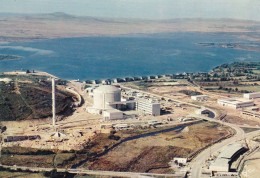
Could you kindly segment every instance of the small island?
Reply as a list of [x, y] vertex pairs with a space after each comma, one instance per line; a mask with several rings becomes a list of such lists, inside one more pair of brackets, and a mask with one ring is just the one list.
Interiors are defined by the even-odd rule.
[[22, 56], [13, 55], [5, 54], [0, 54], [0, 61], [14, 60], [18, 60], [22, 58]]
[[242, 50], [253, 51], [258, 51], [260, 50], [259, 46], [260, 47], [257, 43], [225, 43], [221, 42], [223, 43], [213, 42], [199, 42], [201, 43], [196, 43], [196, 45], [207, 47], [224, 48], [238, 49]]

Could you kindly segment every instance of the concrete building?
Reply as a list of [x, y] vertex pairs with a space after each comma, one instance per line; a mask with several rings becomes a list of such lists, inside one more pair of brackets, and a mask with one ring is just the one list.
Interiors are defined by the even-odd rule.
[[94, 86], [87, 88], [86, 89], [86, 93], [88, 93], [88, 94], [92, 99], [94, 95], [94, 91], [98, 86], [99, 85], [94, 85]]
[[260, 98], [260, 92], [256, 92], [252, 93], [248, 93], [244, 94], [244, 98], [249, 99], [253, 99]]
[[222, 172], [229, 172], [229, 159], [222, 158], [218, 158], [212, 163], [211, 164], [209, 168], [211, 171]]
[[108, 110], [104, 110], [103, 112], [103, 116], [104, 120], [109, 120], [122, 119], [123, 117], [123, 112], [120, 111], [116, 109], [110, 109]]
[[[118, 88], [114, 86], [110, 85], [102, 85], [94, 89], [93, 90], [93, 97], [94, 103], [92, 107], [88, 107], [87, 110], [89, 112], [95, 114], [102, 114], [104, 110], [118, 109], [117, 108], [117, 104], [112, 104], [110, 103], [120, 102], [121, 100], [121, 90]], [[88, 91], [91, 92], [91, 89]], [[109, 115], [108, 112], [107, 115]], [[111, 117], [113, 115], [112, 113]]]
[[257, 118], [260, 118], [259, 108], [257, 107], [251, 107], [253, 108], [249, 108], [247, 109], [242, 111], [242, 114]]
[[192, 100], [201, 101], [205, 100], [209, 98], [209, 96], [205, 95], [194, 95], [196, 96], [191, 96], [191, 98]]
[[221, 105], [221, 106], [230, 107], [236, 109], [247, 107], [254, 106], [254, 104], [253, 100], [249, 100], [244, 98], [225, 98], [223, 99], [218, 99], [217, 103]]
[[247, 149], [244, 147], [239, 143], [235, 143], [235, 144], [228, 145], [223, 148], [221, 152], [217, 157], [214, 162], [211, 163], [209, 167], [210, 170], [215, 173], [222, 173], [224, 174], [230, 171], [230, 166], [235, 159], [240, 155], [246, 151]]
[[178, 164], [183, 164], [184, 166], [187, 162], [187, 158], [185, 158], [175, 157], [173, 160], [174, 162]]
[[136, 105], [136, 109], [139, 111], [143, 112], [145, 114], [149, 114], [155, 116], [159, 116], [160, 114], [160, 104], [148, 99], [139, 98], [137, 101]]
[[[88, 107], [87, 110], [90, 113], [103, 115], [103, 116], [105, 120], [122, 119], [123, 117], [123, 112], [119, 110], [135, 110], [135, 109], [144, 113], [156, 116], [160, 115], [160, 104], [156, 103], [152, 100], [151, 100], [140, 98], [137, 100], [126, 98], [121, 98], [121, 91], [118, 87], [109, 85], [103, 85], [96, 88], [91, 88], [87, 89], [87, 93], [88, 92], [90, 96], [93, 96], [94, 103], [92, 107]], [[129, 92], [125, 92], [126, 95]]]
[[93, 107], [99, 109], [103, 110], [106, 109], [115, 109], [116, 107], [116, 105], [112, 105], [108, 103], [118, 102], [121, 101], [121, 90], [118, 88], [114, 86], [110, 85], [103, 85], [95, 89], [93, 93], [94, 97], [94, 103]]
[[129, 128], [129, 125], [127, 124], [119, 123], [121, 124], [116, 124], [112, 126], [116, 129], [124, 129]]

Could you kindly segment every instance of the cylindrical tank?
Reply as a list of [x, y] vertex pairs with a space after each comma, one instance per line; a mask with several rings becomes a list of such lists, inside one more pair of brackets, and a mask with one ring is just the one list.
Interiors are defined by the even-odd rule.
[[99, 109], [112, 109], [116, 107], [115, 105], [110, 105], [107, 103], [116, 102], [122, 101], [121, 100], [121, 90], [114, 86], [108, 85], [103, 85], [94, 90], [93, 94], [94, 100], [94, 106], [92, 107]]

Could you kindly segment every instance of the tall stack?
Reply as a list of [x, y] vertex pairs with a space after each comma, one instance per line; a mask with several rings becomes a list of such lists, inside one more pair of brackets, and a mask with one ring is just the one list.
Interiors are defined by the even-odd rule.
[[53, 118], [52, 116], [53, 122], [53, 127], [55, 127], [56, 121], [56, 113], [55, 98], [55, 80], [56, 79], [52, 78], [52, 106]]

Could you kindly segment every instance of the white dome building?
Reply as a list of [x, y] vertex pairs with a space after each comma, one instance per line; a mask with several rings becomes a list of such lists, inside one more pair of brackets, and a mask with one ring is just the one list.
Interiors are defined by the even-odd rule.
[[116, 105], [112, 105], [108, 103], [119, 102], [121, 101], [121, 90], [118, 88], [114, 86], [110, 85], [103, 85], [94, 90], [93, 95], [94, 99], [94, 103], [93, 108], [101, 110], [109, 109], [113, 109], [116, 108]]

